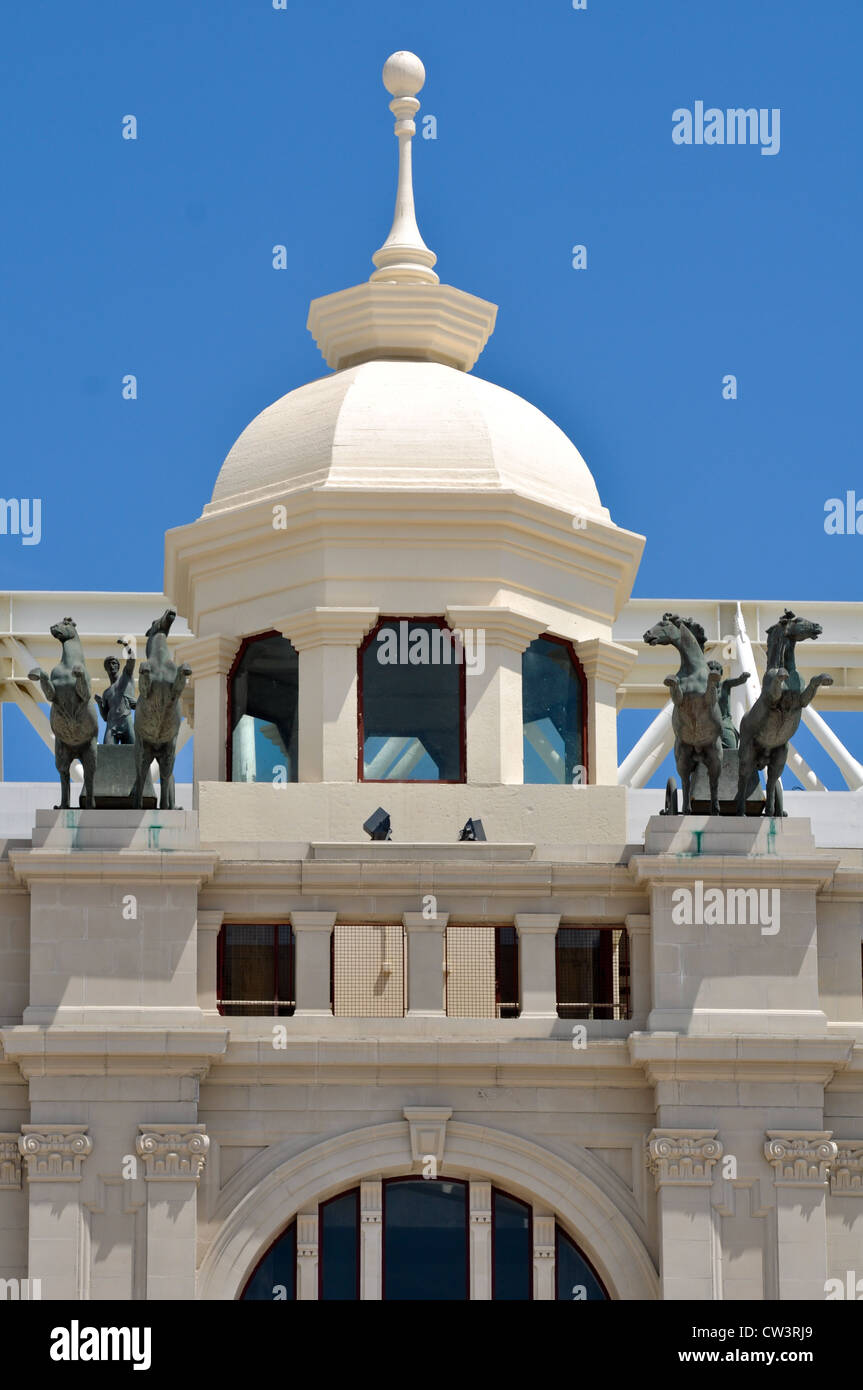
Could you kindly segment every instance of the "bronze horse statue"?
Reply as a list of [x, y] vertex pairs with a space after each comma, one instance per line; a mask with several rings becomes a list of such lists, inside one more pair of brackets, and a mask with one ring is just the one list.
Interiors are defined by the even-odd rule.
[[787, 759], [789, 743], [799, 727], [803, 708], [809, 704], [821, 685], [833, 685], [832, 677], [825, 673], [815, 676], [804, 689], [802, 679], [796, 667], [794, 651], [797, 640], [818, 639], [822, 632], [822, 625], [797, 616], [786, 609], [781, 618], [767, 630], [767, 667], [760, 696], [742, 719], [740, 727], [739, 776], [736, 806], [736, 815], [745, 816], [747, 784], [755, 772], [767, 768], [764, 814], [770, 816], [783, 814], [779, 781]]
[[80, 759], [84, 774], [84, 785], [80, 800], [80, 807], [92, 807], [98, 735], [98, 717], [82, 646], [74, 620], [68, 617], [50, 628], [51, 635], [61, 643], [62, 651], [60, 663], [52, 669], [50, 677], [38, 666], [29, 672], [29, 679], [39, 682], [43, 693], [50, 706], [50, 724], [54, 737], [55, 765], [60, 777], [61, 801], [58, 809], [70, 809], [70, 771], [72, 760]]
[[176, 752], [176, 742], [181, 721], [179, 699], [192, 672], [188, 665], [177, 666], [170, 656], [166, 637], [177, 615], [174, 610], [168, 608], [163, 615], [152, 622], [146, 634], [146, 659], [140, 666], [138, 692], [134, 723], [136, 779], [132, 797], [133, 807], [142, 808], [147, 769], [154, 758], [158, 763], [160, 776], [160, 809], [174, 809], [175, 793], [173, 770]]
[[673, 645], [680, 655], [681, 665], [676, 675], [665, 678], [664, 683], [669, 689], [673, 704], [672, 725], [675, 737], [674, 755], [682, 790], [682, 815], [691, 814], [691, 783], [697, 764], [702, 763], [706, 766], [710, 790], [710, 814], [719, 815], [718, 787], [721, 770], [723, 723], [717, 694], [722, 672], [710, 669], [703, 650], [706, 638], [703, 628], [693, 620], [666, 613], [657, 625], [645, 632], [643, 640], [650, 646]]

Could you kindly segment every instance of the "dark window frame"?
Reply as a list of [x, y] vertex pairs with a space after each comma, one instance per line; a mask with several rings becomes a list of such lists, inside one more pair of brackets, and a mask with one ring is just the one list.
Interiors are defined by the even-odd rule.
[[352, 1195], [355, 1199], [356, 1207], [355, 1272], [356, 1300], [333, 1300], [337, 1301], [360, 1301], [362, 1292], [361, 1277], [361, 1249], [362, 1243], [361, 1220], [360, 1187], [358, 1183], [355, 1187], [341, 1191], [318, 1203], [318, 1301], [325, 1301], [323, 1291], [323, 1281], [325, 1250], [324, 1227], [322, 1216], [324, 1208], [334, 1202]]
[[363, 664], [365, 652], [382, 628], [396, 626], [403, 621], [413, 624], [431, 626], [452, 632], [452, 628], [446, 620], [438, 615], [400, 615], [381, 617], [363, 640], [358, 650], [357, 675], [357, 720], [358, 736], [357, 781], [369, 785], [463, 785], [466, 781], [466, 673], [465, 662], [458, 663], [459, 681], [459, 777], [447, 779], [384, 779], [365, 778], [364, 773], [364, 697]]
[[[222, 922], [217, 938], [217, 964], [216, 995], [217, 1009], [220, 1016], [229, 1017], [268, 1017], [285, 1018], [294, 1016], [296, 1005], [296, 934], [290, 922], [256, 921]], [[225, 1013], [225, 1009], [248, 1008], [252, 1005], [224, 1004], [225, 982], [224, 978], [226, 933], [227, 929], [240, 926], [267, 927], [273, 930], [273, 941], [268, 948], [273, 954], [273, 973], [274, 993], [272, 1013], [248, 1014]], [[279, 1000], [279, 931], [286, 927], [290, 934], [287, 946], [289, 957], [289, 993], [295, 996], [292, 1000]]]
[[233, 757], [233, 681], [239, 667], [248, 649], [254, 644], [267, 639], [278, 638], [289, 641], [282, 632], [272, 629], [244, 637], [232, 663], [227, 676], [227, 704], [225, 754], [225, 779], [228, 783], [233, 781], [232, 769]]
[[[561, 923], [555, 934], [555, 1001], [558, 1018], [586, 1022], [597, 1021], [627, 1022], [632, 1020], [631, 970], [630, 959], [630, 939], [628, 929], [622, 924]], [[602, 980], [608, 984], [608, 997], [587, 1003], [583, 1000], [577, 1003], [561, 1000], [561, 949], [561, 935], [563, 931], [599, 932], [601, 946], [607, 934], [609, 949], [607, 961], [600, 955], [598, 971]], [[616, 930], [621, 933], [621, 945], [618, 970], [620, 991], [620, 1004], [621, 1018], [613, 1019], [613, 994], [611, 956], [613, 951], [613, 934]], [[590, 1013], [575, 1014], [561, 1011], [576, 1008], [590, 1008]]]
[[[582, 764], [585, 769], [585, 785], [591, 784], [591, 769], [588, 739], [588, 684], [585, 672], [577, 653], [576, 647], [572, 640], [546, 631], [538, 634], [534, 640], [551, 642], [562, 646], [567, 649], [580, 686], [581, 694], [581, 726]], [[522, 723], [524, 710], [524, 698], [522, 693]], [[525, 783], [525, 785], [546, 785], [541, 783]], [[522, 732], [522, 750], [524, 737]]]
[[491, 1302], [496, 1299], [496, 1242], [497, 1238], [495, 1201], [497, 1197], [503, 1197], [510, 1201], [521, 1203], [527, 1209], [528, 1219], [528, 1259], [529, 1271], [528, 1280], [529, 1296], [527, 1301], [534, 1301], [534, 1255], [533, 1208], [531, 1203], [513, 1193], [500, 1188], [492, 1183], [491, 1190]]
[[463, 1187], [465, 1207], [465, 1286], [467, 1294], [465, 1301], [470, 1301], [471, 1284], [470, 1251], [470, 1180], [444, 1176], [433, 1179], [424, 1179], [413, 1172], [382, 1180], [381, 1239], [381, 1302], [386, 1301], [386, 1242], [387, 1196], [388, 1188], [396, 1184], [410, 1182], [447, 1182]]

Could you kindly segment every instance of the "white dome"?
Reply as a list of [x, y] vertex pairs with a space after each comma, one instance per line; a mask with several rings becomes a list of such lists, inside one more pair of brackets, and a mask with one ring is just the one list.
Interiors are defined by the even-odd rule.
[[297, 388], [261, 412], [242, 433], [223, 462], [206, 514], [229, 510], [257, 500], [310, 488], [487, 492], [510, 491], [564, 510], [607, 521], [592, 475], [575, 446], [553, 422], [521, 397], [475, 376], [435, 362], [387, 359], [368, 361]]

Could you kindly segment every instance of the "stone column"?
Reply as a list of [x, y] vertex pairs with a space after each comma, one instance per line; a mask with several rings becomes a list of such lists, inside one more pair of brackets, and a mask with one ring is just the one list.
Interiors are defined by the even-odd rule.
[[378, 610], [374, 608], [319, 607], [286, 617], [278, 627], [299, 653], [298, 745], [299, 749], [298, 778], [301, 782], [356, 782], [358, 763], [358, 706], [357, 651], [364, 637], [377, 623]]
[[633, 1030], [646, 1030], [652, 1004], [651, 983], [652, 978], [651, 959], [651, 920], [649, 914], [627, 914], [624, 919], [629, 942], [630, 964], [630, 994]]
[[469, 1187], [470, 1222], [470, 1301], [492, 1300], [492, 1208], [490, 1183], [471, 1181]]
[[87, 1255], [83, 1208], [80, 1199], [83, 1160], [91, 1153], [93, 1146], [85, 1124], [23, 1124], [18, 1143], [20, 1154], [26, 1167], [29, 1191], [29, 1233], [28, 1270], [30, 1280], [40, 1279], [42, 1298], [67, 1302], [78, 1301], [87, 1297]]
[[532, 641], [546, 629], [544, 623], [524, 616], [508, 608], [451, 606], [445, 611], [449, 625], [463, 634], [468, 630], [475, 638], [466, 648], [466, 654], [477, 657], [474, 667], [465, 664], [466, 718], [466, 779], [468, 783], [490, 785], [523, 783], [522, 654]]
[[207, 1019], [211, 1021], [219, 1017], [217, 1004], [218, 970], [218, 935], [223, 922], [224, 911], [199, 910], [197, 914], [197, 981], [198, 1005]]
[[407, 937], [407, 1015], [415, 1017], [445, 1017], [444, 971], [446, 926], [449, 914], [444, 913], [432, 918], [426, 918], [420, 913], [404, 913], [403, 921]]
[[719, 1296], [717, 1277], [718, 1256], [715, 1217], [711, 1202], [714, 1164], [722, 1156], [722, 1145], [716, 1137], [717, 1130], [679, 1129], [654, 1129], [648, 1137], [647, 1163], [655, 1178], [659, 1224], [661, 1288], [663, 1300], [713, 1300]]
[[243, 639], [233, 636], [216, 635], [187, 640], [179, 643], [174, 657], [178, 664], [185, 662], [192, 668], [193, 676], [191, 682], [193, 702], [195, 806], [197, 806], [197, 784], [202, 781], [225, 781], [227, 777], [226, 761], [227, 725], [227, 678]]
[[834, 1280], [839, 1279], [843, 1297], [858, 1301], [863, 1293], [863, 1140], [840, 1140], [836, 1140], [838, 1153], [831, 1171], [831, 1185], [828, 1203], [828, 1240], [829, 1274]]
[[0, 1278], [27, 1278], [27, 1198], [22, 1189], [22, 1161], [19, 1145], [20, 1134], [16, 1131], [0, 1133], [0, 1244], [3, 1254], [0, 1264]]
[[516, 913], [515, 919], [518, 935], [518, 954], [522, 1019], [551, 1019], [557, 1017], [556, 980], [556, 935], [560, 920], [560, 914], [532, 914]]
[[365, 1180], [360, 1185], [360, 1299], [366, 1301], [382, 1300], [383, 1233], [382, 1226], [382, 1182], [378, 1180]]
[[575, 650], [584, 670], [587, 682], [587, 753], [588, 779], [591, 784], [616, 786], [618, 766], [617, 735], [617, 692], [638, 656], [636, 651], [607, 639], [596, 637], [576, 644]]
[[295, 1016], [332, 1016], [331, 989], [331, 935], [336, 919], [336, 913], [300, 911], [293, 911], [289, 915], [295, 938]]
[[826, 1201], [830, 1171], [838, 1156], [838, 1145], [832, 1141], [832, 1131], [767, 1131], [764, 1155], [773, 1168], [777, 1218], [776, 1222], [777, 1262], [780, 1300], [824, 1300], [827, 1275], [827, 1246]]
[[555, 1220], [554, 1215], [540, 1215], [534, 1210], [533, 1219], [533, 1296], [535, 1301], [554, 1301], [556, 1297]]
[[196, 1289], [197, 1190], [210, 1142], [202, 1124], [139, 1124], [136, 1151], [143, 1164], [147, 1190], [147, 1272], [146, 1295], [148, 1300], [194, 1301]]
[[297, 1214], [297, 1251], [296, 1296], [297, 1301], [316, 1301], [318, 1297], [318, 1272], [319, 1250], [318, 1213]]

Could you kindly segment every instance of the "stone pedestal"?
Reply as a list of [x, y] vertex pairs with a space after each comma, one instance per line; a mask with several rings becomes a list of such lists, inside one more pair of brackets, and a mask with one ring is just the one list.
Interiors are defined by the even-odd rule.
[[[98, 746], [94, 782], [94, 810], [117, 809], [131, 809], [131, 799], [136, 778], [135, 745], [109, 745], [103, 744]], [[151, 776], [148, 767], [144, 789], [144, 809], [153, 809], [156, 805], [156, 798]]]

